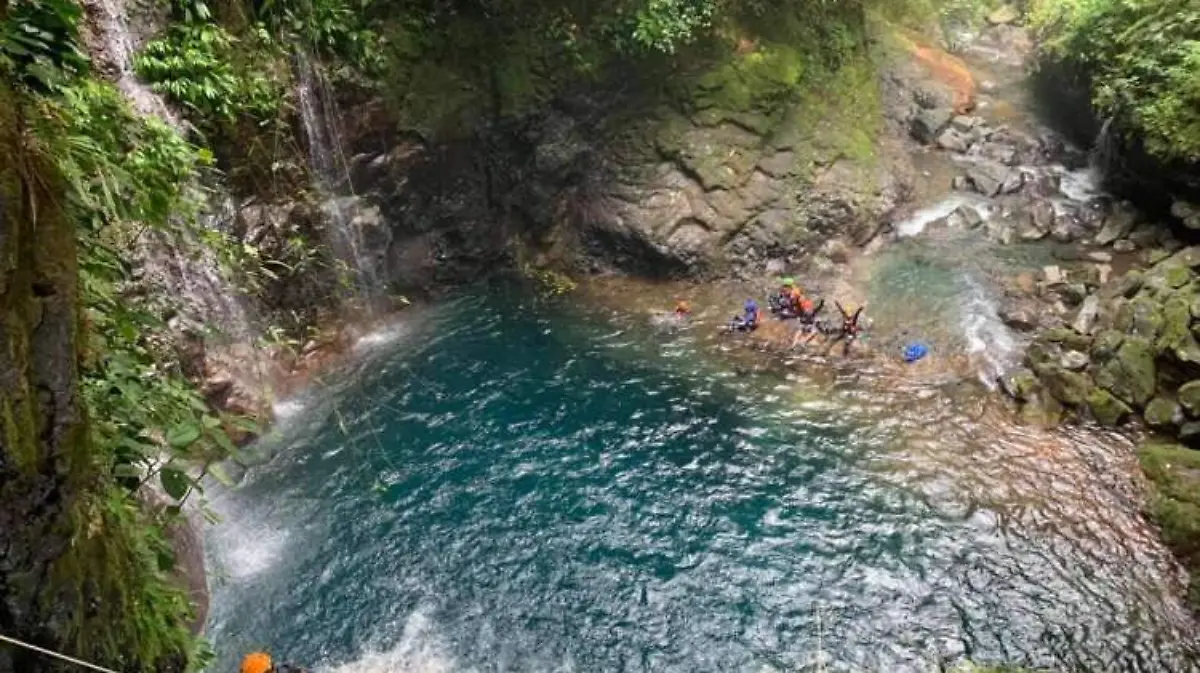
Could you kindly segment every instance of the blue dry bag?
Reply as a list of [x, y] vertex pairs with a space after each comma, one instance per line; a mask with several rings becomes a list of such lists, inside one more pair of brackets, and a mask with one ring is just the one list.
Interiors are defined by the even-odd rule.
[[928, 346], [918, 342], [907, 345], [904, 350], [904, 359], [906, 363], [913, 363], [925, 357], [928, 353]]

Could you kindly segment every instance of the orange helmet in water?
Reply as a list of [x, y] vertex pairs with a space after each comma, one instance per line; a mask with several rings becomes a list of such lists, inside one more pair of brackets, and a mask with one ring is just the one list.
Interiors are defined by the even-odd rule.
[[245, 656], [241, 664], [240, 673], [270, 673], [273, 669], [273, 665], [270, 656], [262, 652], [254, 652]]

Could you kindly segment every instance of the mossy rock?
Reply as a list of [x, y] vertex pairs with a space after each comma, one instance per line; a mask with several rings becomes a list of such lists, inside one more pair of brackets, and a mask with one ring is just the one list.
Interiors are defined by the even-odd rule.
[[1106, 330], [1097, 335], [1094, 340], [1092, 345], [1091, 354], [1093, 361], [1100, 362], [1104, 362], [1110, 359], [1115, 355], [1125, 339], [1125, 334], [1114, 330]]
[[1178, 393], [1179, 402], [1191, 415], [1195, 416], [1200, 415], [1200, 380], [1196, 380], [1185, 384], [1180, 387]]
[[1095, 388], [1087, 395], [1087, 402], [1094, 418], [1104, 426], [1113, 427], [1117, 426], [1126, 420], [1133, 411], [1129, 406], [1102, 388]]
[[1029, 402], [1034, 400], [1037, 393], [1041, 387], [1037, 376], [1031, 370], [1022, 368], [1010, 374], [1003, 379], [1003, 388], [1005, 392], [1015, 399], [1022, 402]]
[[1135, 270], [1131, 270], [1124, 275], [1119, 282], [1117, 289], [1119, 295], [1128, 298], [1132, 298], [1141, 290], [1144, 280], [1144, 276], [1142, 272]]
[[1088, 403], [1088, 398], [1093, 388], [1094, 384], [1091, 378], [1085, 374], [1069, 371], [1057, 365], [1047, 365], [1038, 372], [1044, 386], [1056, 399], [1067, 405], [1075, 407], [1081, 407]]
[[1200, 346], [1191, 330], [1191, 313], [1190, 302], [1180, 295], [1167, 300], [1163, 307], [1164, 322], [1161, 336], [1156, 344], [1159, 353], [1168, 355], [1183, 363], [1200, 365]]
[[1124, 320], [1122, 315], [1118, 317], [1118, 326], [1128, 332], [1154, 341], [1159, 335], [1163, 327], [1164, 317], [1159, 304], [1146, 296], [1139, 296], [1121, 307], [1121, 312], [1129, 311], [1128, 323]]
[[1125, 339], [1115, 356], [1098, 369], [1095, 374], [1097, 384], [1127, 403], [1141, 408], [1154, 397], [1157, 389], [1157, 370], [1153, 348], [1148, 340], [1142, 337], [1134, 336]]
[[1144, 277], [1144, 286], [1159, 294], [1165, 294], [1172, 290], [1180, 288], [1188, 284], [1193, 279], [1193, 274], [1189, 268], [1171, 260], [1167, 260], [1151, 269]]
[[1150, 401], [1143, 412], [1143, 417], [1150, 426], [1161, 428], [1172, 426], [1178, 423], [1182, 418], [1182, 411], [1179, 403], [1167, 397], [1159, 396]]
[[[1151, 515], [1160, 528], [1164, 542], [1175, 552], [1194, 578], [1200, 570], [1200, 452], [1177, 444], [1152, 442], [1142, 446], [1137, 453], [1144, 472], [1155, 488], [1150, 505]], [[1200, 607], [1200, 584], [1193, 578], [1189, 587], [1188, 597], [1193, 609]]]
[[1059, 327], [1046, 330], [1043, 335], [1044, 339], [1052, 343], [1059, 343], [1071, 350], [1084, 351], [1089, 351], [1092, 343], [1091, 337], [1081, 334], [1067, 327]]

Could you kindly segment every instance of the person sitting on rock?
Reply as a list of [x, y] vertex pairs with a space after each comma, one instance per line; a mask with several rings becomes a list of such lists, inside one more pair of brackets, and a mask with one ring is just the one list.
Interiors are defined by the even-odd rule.
[[834, 302], [842, 316], [841, 325], [830, 341], [829, 348], [839, 341], [843, 342], [843, 356], [848, 355], [852, 344], [857, 341], [862, 331], [860, 320], [865, 304], [852, 312], [835, 300]]
[[263, 652], [254, 652], [245, 656], [240, 667], [240, 673], [310, 673], [305, 669], [287, 664], [276, 666], [269, 655]]
[[758, 327], [761, 320], [761, 312], [758, 307], [757, 302], [753, 299], [747, 299], [744, 305], [744, 313], [740, 316], [734, 316], [731, 320], [728, 326], [728, 331], [749, 332], [754, 331]]
[[769, 298], [769, 307], [772, 313], [782, 320], [794, 319], [799, 313], [801, 304], [805, 299], [803, 293], [796, 285], [792, 278], [783, 278], [779, 290]]
[[824, 306], [824, 299], [820, 299], [815, 305], [810, 301], [805, 299], [801, 306], [801, 310], [798, 316], [798, 327], [792, 342], [792, 349], [802, 343], [806, 345], [822, 332], [822, 325], [818, 318]]

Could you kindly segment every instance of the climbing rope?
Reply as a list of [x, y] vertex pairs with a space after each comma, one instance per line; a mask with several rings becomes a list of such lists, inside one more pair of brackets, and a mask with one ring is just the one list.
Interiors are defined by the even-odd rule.
[[12, 638], [0, 634], [0, 641], [6, 642], [10, 644], [30, 650], [49, 656], [86, 668], [104, 673], [118, 673], [115, 671], [77, 659], [34, 645]]

